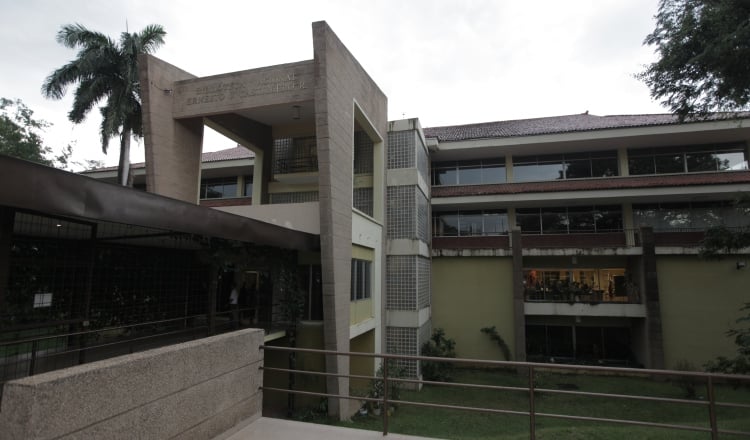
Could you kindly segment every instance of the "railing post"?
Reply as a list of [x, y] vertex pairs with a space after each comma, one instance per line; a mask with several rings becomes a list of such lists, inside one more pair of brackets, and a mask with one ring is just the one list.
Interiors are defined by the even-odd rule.
[[33, 376], [35, 373], [36, 356], [38, 345], [38, 340], [34, 340], [32, 343], [31, 351], [30, 355], [29, 372], [29, 376]]
[[529, 370], [529, 376], [528, 380], [529, 386], [529, 430], [530, 428], [529, 435], [530, 440], [535, 440], [535, 412], [534, 389], [534, 367], [530, 365]]
[[707, 390], [709, 402], [708, 409], [709, 407], [709, 415], [711, 431], [711, 440], [719, 440], [717, 421], [716, 412], [715, 397], [712, 376], [707, 376]]
[[383, 364], [383, 384], [384, 388], [383, 395], [383, 406], [382, 410], [383, 416], [383, 436], [387, 436], [388, 432], [388, 392], [389, 388], [388, 383], [388, 360], [386, 357]]

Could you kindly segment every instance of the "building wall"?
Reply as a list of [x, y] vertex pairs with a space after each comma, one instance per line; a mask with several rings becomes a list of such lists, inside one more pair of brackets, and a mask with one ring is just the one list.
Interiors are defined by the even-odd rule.
[[[355, 114], [360, 110], [372, 124], [371, 128], [379, 134], [381, 143], [387, 131], [387, 98], [324, 21], [313, 25], [315, 84], [316, 138], [318, 155], [322, 276], [323, 282], [324, 338], [326, 349], [344, 351], [349, 346], [350, 278], [352, 234], [353, 154]], [[328, 356], [327, 368], [330, 373], [348, 374], [349, 370], [349, 360], [343, 357]], [[348, 417], [350, 402], [344, 399], [329, 399], [329, 413], [343, 418]], [[328, 381], [328, 392], [335, 394], [346, 393], [349, 388], [348, 379], [331, 377]], [[382, 218], [382, 213], [375, 212], [375, 218]]]
[[496, 344], [479, 330], [483, 327], [496, 326], [498, 333], [512, 348], [514, 339], [512, 276], [512, 259], [500, 257], [442, 257], [432, 259], [432, 328], [444, 328], [446, 336], [455, 340], [457, 356], [464, 358], [503, 360], [501, 352]]
[[[688, 360], [698, 369], [706, 362], [718, 356], [735, 356], [736, 348], [732, 338], [726, 336], [726, 331], [736, 326], [735, 320], [741, 316], [740, 307], [749, 300], [748, 291], [750, 284], [750, 269], [736, 269], [737, 257], [727, 257], [720, 260], [704, 260], [694, 255], [689, 256], [657, 256], [657, 269], [661, 308], [665, 368], [674, 368], [679, 361]], [[740, 260], [747, 260], [749, 256], [741, 256]]]

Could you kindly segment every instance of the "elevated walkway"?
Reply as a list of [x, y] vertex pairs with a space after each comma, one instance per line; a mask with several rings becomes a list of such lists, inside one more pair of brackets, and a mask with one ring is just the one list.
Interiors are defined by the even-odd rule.
[[293, 421], [262, 417], [214, 438], [213, 440], [295, 440], [299, 439], [312, 440], [328, 440], [333, 439], [364, 440], [385, 439], [394, 440], [428, 440], [428, 438], [397, 434], [389, 434], [384, 437], [381, 431], [373, 431]]

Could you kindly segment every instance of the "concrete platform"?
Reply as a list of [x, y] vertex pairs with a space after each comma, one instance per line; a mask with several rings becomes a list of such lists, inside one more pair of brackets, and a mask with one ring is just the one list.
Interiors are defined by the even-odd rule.
[[428, 438], [397, 434], [390, 434], [384, 438], [381, 432], [356, 429], [309, 423], [262, 417], [239, 429], [215, 438], [214, 440], [326, 440], [334, 439], [361, 440], [387, 439], [394, 440], [428, 440]]

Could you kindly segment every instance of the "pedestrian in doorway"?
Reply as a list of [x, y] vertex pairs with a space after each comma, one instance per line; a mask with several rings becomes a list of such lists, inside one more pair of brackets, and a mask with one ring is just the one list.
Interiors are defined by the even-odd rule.
[[230, 308], [232, 313], [232, 325], [234, 329], [239, 328], [239, 294], [237, 288], [236, 283], [232, 283], [232, 286], [230, 294], [229, 299]]

